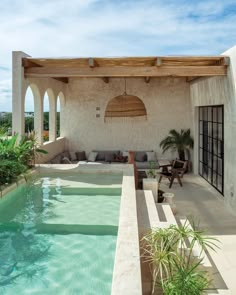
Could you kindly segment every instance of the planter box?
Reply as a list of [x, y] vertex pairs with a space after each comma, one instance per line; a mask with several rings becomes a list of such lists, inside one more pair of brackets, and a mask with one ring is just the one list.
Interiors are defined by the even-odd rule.
[[151, 190], [153, 194], [154, 200], [157, 204], [158, 200], [158, 182], [156, 178], [144, 178], [143, 181], [143, 190]]

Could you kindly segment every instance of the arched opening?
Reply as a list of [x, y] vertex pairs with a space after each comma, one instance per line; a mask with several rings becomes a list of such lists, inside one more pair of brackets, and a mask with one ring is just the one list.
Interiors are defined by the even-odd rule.
[[30, 84], [26, 90], [24, 98], [24, 120], [23, 124], [25, 133], [28, 134], [34, 131], [35, 134], [33, 135], [39, 144], [43, 143], [42, 142], [42, 101], [40, 93], [38, 88], [36, 84]]
[[31, 87], [30, 85], [27, 89], [25, 96], [24, 109], [24, 111], [25, 129], [24, 129], [26, 134], [29, 134], [34, 131], [35, 127], [34, 126], [34, 118], [35, 106], [35, 102], [34, 104], [35, 98]]
[[65, 102], [65, 98], [63, 93], [61, 91], [58, 95], [57, 100], [57, 137], [63, 136], [63, 132], [62, 127], [63, 126], [62, 121], [63, 113]]
[[43, 103], [43, 142], [45, 142], [49, 141], [49, 110], [50, 112], [49, 103], [49, 99], [48, 92], [46, 91], [44, 96]]

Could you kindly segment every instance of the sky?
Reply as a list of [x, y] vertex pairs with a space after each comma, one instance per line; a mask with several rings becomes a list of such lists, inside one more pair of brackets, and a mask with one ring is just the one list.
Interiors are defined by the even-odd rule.
[[[0, 111], [11, 111], [12, 92], [11, 85], [11, 61], [12, 51], [23, 51], [33, 57], [78, 57], [121, 56], [204, 55], [218, 55], [236, 44], [236, 0], [145, 0], [72, 0], [68, 1], [62, 0], [0, 0]], [[29, 94], [26, 101], [27, 111], [33, 110], [32, 101]]]

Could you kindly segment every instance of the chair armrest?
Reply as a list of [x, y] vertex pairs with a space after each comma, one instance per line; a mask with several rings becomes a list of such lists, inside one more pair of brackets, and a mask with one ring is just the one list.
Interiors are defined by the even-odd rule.
[[172, 168], [171, 171], [184, 172], [185, 172], [186, 168]]

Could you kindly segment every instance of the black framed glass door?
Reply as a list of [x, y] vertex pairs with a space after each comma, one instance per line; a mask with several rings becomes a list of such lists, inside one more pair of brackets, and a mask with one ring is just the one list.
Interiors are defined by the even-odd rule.
[[199, 107], [199, 174], [205, 179], [222, 194], [224, 189], [224, 111], [223, 104], [219, 106], [209, 106]]

